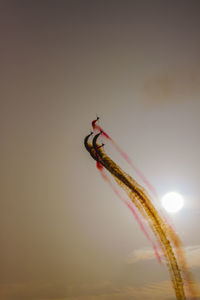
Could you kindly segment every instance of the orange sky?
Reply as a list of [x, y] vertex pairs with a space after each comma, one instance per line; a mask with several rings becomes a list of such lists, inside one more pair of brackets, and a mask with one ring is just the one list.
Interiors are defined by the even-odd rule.
[[[199, 1], [94, 1], [69, 0], [65, 1], [5, 1], [1, 5], [1, 106], [0, 113], [2, 178], [0, 220], [1, 224], [0, 287], [0, 300], [131, 300], [175, 300], [166, 265], [159, 265], [152, 255], [152, 248], [129, 211], [112, 192], [96, 171], [94, 162], [84, 149], [83, 140], [90, 129], [90, 122], [98, 113], [101, 118], [101, 124], [131, 157], [137, 166], [155, 186], [160, 196], [171, 190], [178, 190], [185, 199], [185, 207], [171, 218], [185, 247], [191, 269], [200, 287], [200, 239], [198, 231], [200, 224], [199, 184], [200, 178], [200, 144], [199, 140], [200, 124], [199, 114], [200, 108], [200, 38]], [[106, 150], [112, 153], [113, 149], [108, 144]]]

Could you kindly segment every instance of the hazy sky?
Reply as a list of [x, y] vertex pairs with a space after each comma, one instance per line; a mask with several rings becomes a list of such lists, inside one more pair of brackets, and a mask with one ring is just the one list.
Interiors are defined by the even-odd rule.
[[[199, 139], [200, 121], [200, 1], [140, 1], [95, 0], [37, 1], [8, 1], [0, 3], [1, 58], [1, 107], [0, 111], [1, 133], [1, 162], [2, 178], [0, 220], [1, 236], [0, 263], [0, 299], [5, 300], [166, 300], [175, 300], [166, 266], [158, 263], [152, 255], [152, 248], [129, 211], [113, 193], [97, 172], [94, 162], [83, 147], [83, 139], [91, 128], [90, 123], [98, 114], [101, 118], [101, 124], [132, 158], [137, 166], [154, 185], [160, 196], [171, 190], [179, 191], [185, 198], [185, 207], [171, 218], [185, 247], [191, 269], [200, 287], [200, 237], [199, 233], [200, 219], [200, 143]], [[112, 151], [111, 146], [107, 144], [105, 150]]]

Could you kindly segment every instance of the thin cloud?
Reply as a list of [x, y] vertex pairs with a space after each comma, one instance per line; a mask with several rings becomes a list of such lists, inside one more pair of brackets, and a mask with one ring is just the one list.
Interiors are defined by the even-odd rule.
[[139, 249], [132, 252], [129, 256], [127, 262], [131, 264], [134, 263], [136, 263], [142, 261], [152, 260], [156, 259], [156, 257], [154, 251], [151, 249], [146, 248], [142, 249]]
[[[66, 282], [54, 281], [56, 282], [32, 282], [20, 284], [0, 284], [0, 299], [9, 300], [62, 300], [130, 300], [134, 299], [141, 300], [175, 300], [174, 292], [170, 281], [154, 282], [138, 287], [131, 285], [119, 285], [109, 281], [103, 281], [95, 283], [90, 283], [70, 284]], [[134, 264], [138, 262], [156, 259], [153, 249], [140, 249], [135, 251], [129, 256], [128, 263]], [[188, 259], [188, 265], [191, 267], [200, 267], [200, 245], [190, 246], [185, 249], [186, 255]]]
[[33, 300], [92, 300], [129, 300], [133, 299], [144, 300], [156, 300], [161, 299], [166, 300], [170, 297], [173, 297], [173, 291], [171, 287], [171, 283], [167, 281], [157, 283], [152, 283], [139, 288], [133, 286], [127, 285], [119, 287], [111, 282], [104, 282], [93, 284], [74, 285], [55, 283], [33, 283], [15, 284], [1, 285], [0, 298], [6, 300], [26, 299]]
[[190, 246], [186, 248], [186, 254], [188, 262], [189, 267], [193, 267], [196, 268], [200, 267], [200, 245], [195, 245], [197, 246]]
[[[142, 248], [144, 249], [139, 249], [132, 252], [129, 256], [127, 260], [127, 262], [131, 264], [143, 261], [152, 260], [156, 259], [156, 257], [153, 250], [149, 248]], [[189, 268], [196, 268], [200, 267], [200, 245], [197, 245], [193, 246], [189, 246], [185, 248], [185, 252]]]

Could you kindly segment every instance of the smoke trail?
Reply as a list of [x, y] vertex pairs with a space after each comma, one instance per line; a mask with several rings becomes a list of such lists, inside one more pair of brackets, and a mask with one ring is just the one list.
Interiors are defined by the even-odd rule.
[[[185, 294], [184, 288], [183, 281], [178, 263], [179, 262], [182, 268], [183, 275], [186, 282], [186, 287], [188, 291], [189, 296], [193, 298], [197, 295], [194, 286], [194, 281], [193, 281], [190, 273], [188, 272], [183, 252], [181, 247], [181, 243], [173, 228], [163, 221], [161, 217], [151, 202], [144, 189], [131, 177], [120, 169], [120, 167], [113, 161], [106, 154], [97, 143], [97, 139], [101, 133], [99, 133], [94, 137], [93, 142], [93, 147], [85, 142], [86, 148], [90, 153], [92, 157], [96, 160], [110, 172], [116, 181], [125, 191], [129, 196], [131, 200], [137, 208], [143, 217], [148, 221], [149, 225], [156, 237], [159, 242], [162, 249], [163, 250], [170, 273], [173, 286], [176, 296], [177, 300], [182, 300], [186, 299]], [[173, 251], [172, 244], [174, 245], [178, 258], [178, 262]]]
[[92, 121], [92, 126], [94, 131], [101, 131], [103, 136], [111, 142], [115, 148], [120, 154], [124, 159], [132, 168], [140, 178], [141, 178], [143, 182], [156, 198], [158, 198], [157, 192], [156, 192], [154, 188], [150, 183], [139, 169], [135, 166], [130, 158], [118, 145], [102, 128], [98, 125], [96, 123], [99, 119], [98, 117], [97, 119]]
[[[141, 229], [147, 238], [152, 244], [154, 251], [156, 257], [159, 263], [162, 263], [161, 256], [160, 258], [159, 252], [156, 245], [151, 238], [141, 219], [139, 217], [133, 206], [132, 202], [127, 201], [125, 198], [123, 198], [114, 185], [105, 173], [103, 165], [100, 163], [99, 158], [97, 153], [94, 149], [92, 145], [88, 143], [88, 140], [93, 133], [91, 133], [85, 137], [84, 142], [85, 146], [87, 150], [96, 161], [96, 166], [104, 180], [109, 184], [114, 192], [127, 206], [131, 211], [139, 225]], [[103, 146], [97, 146], [97, 150], [101, 148]], [[121, 183], [117, 182], [119, 186]]]
[[110, 186], [119, 199], [121, 199], [130, 210], [134, 216], [140, 227], [142, 231], [145, 235], [147, 239], [151, 242], [154, 250], [155, 255], [159, 263], [162, 263], [161, 257], [160, 256], [156, 245], [151, 238], [149, 234], [142, 221], [139, 217], [132, 204], [132, 202], [127, 201], [118, 191], [115, 187], [114, 185], [105, 173], [104, 171], [104, 167], [97, 161], [97, 167], [99, 170], [102, 177]]
[[119, 179], [119, 181], [123, 183], [121, 188], [125, 188], [125, 190], [129, 196], [132, 201], [140, 211], [143, 216], [145, 217], [154, 233], [159, 241], [165, 255], [171, 276], [173, 286], [176, 294], [177, 300], [181, 300], [186, 299], [183, 284], [183, 282], [178, 264], [176, 259], [171, 245], [167, 235], [167, 229], [165, 223], [163, 223], [157, 212], [151, 203], [151, 202], [139, 185], [128, 175], [121, 170], [116, 163], [109, 158], [102, 149], [98, 149], [97, 140], [101, 132], [94, 137], [93, 142], [93, 146], [97, 153], [101, 163], [113, 176]]

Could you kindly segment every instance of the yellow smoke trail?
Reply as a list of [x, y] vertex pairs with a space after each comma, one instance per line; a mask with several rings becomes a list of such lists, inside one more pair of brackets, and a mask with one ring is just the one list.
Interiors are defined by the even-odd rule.
[[[194, 299], [196, 292], [193, 286], [194, 284], [190, 274], [187, 270], [186, 262], [184, 256], [181, 246], [181, 242], [172, 227], [165, 223], [153, 205], [146, 192], [133, 178], [121, 170], [121, 168], [109, 157], [106, 154], [97, 144], [97, 139], [100, 134], [97, 134], [93, 140], [93, 146], [87, 142], [89, 135], [85, 140], [85, 145], [87, 149], [95, 160], [98, 160], [111, 174], [114, 178], [117, 183], [128, 195], [141, 214], [147, 221], [149, 225], [156, 237], [159, 242], [166, 259], [166, 262], [170, 273], [173, 286], [176, 296], [177, 300], [182, 300], [186, 299], [184, 288], [183, 280], [181, 274], [182, 270], [184, 277], [189, 296]], [[172, 243], [175, 248], [178, 259], [181, 266], [181, 271], [179, 266], [173, 250]]]

